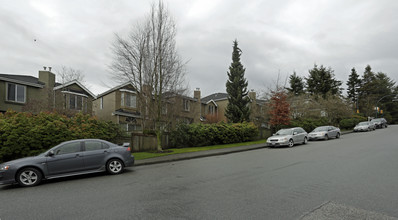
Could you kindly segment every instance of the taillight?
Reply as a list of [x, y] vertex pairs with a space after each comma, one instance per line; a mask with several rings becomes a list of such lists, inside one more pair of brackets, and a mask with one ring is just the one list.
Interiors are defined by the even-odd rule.
[[131, 148], [129, 147], [128, 146], [127, 151], [131, 151]]

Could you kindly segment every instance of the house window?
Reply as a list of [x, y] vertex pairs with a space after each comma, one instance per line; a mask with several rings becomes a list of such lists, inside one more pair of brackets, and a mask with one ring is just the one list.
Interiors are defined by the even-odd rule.
[[130, 107], [132, 108], [136, 108], [136, 96], [135, 94], [125, 93], [121, 93], [121, 106]]
[[74, 94], [70, 94], [69, 97], [69, 109], [80, 110], [86, 110], [87, 108], [87, 102], [83, 96], [76, 95]]
[[15, 102], [24, 103], [26, 102], [26, 86], [16, 84], [8, 83], [7, 84], [7, 101], [11, 101]]
[[183, 107], [184, 111], [189, 111], [190, 110], [189, 101], [190, 100], [185, 100], [184, 98], [183, 103]]
[[215, 106], [211, 105], [209, 105], [208, 112], [210, 114], [214, 114], [215, 112]]
[[103, 97], [101, 97], [100, 100], [100, 109], [103, 109]]

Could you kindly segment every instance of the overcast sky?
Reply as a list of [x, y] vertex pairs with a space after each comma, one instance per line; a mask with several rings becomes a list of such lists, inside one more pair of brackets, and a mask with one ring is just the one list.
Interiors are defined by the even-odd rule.
[[[294, 71], [304, 78], [315, 64], [331, 67], [335, 72], [336, 78], [345, 84], [353, 66], [361, 76], [368, 63], [375, 72], [383, 72], [398, 82], [398, 1], [394, 0], [249, 0], [164, 0], [177, 25], [177, 46], [180, 54], [187, 62], [187, 80], [192, 91], [196, 88], [200, 88], [203, 96], [218, 92], [224, 92], [228, 68], [231, 63], [233, 40], [238, 39], [238, 45], [243, 52], [241, 60], [246, 70], [245, 74], [250, 88], [260, 93], [273, 85], [276, 81], [279, 73], [282, 83]], [[108, 67], [112, 61], [111, 45], [115, 34], [127, 34], [136, 23], [142, 21], [149, 11], [150, 4], [154, 1], [134, 0], [94, 0], [90, 1], [72, 0], [3, 0], [0, 5], [0, 73], [30, 75], [37, 77], [38, 71], [45, 66], [52, 66], [54, 71], [65, 66], [84, 71], [86, 82], [93, 93], [98, 94], [116, 85], [109, 76], [111, 73]]]

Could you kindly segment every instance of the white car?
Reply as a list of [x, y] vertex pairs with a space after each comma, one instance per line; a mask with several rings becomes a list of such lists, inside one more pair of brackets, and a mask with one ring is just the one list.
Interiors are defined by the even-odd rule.
[[376, 129], [376, 125], [372, 122], [368, 121], [363, 121], [365, 122], [360, 122], [359, 124], [354, 127], [354, 132], [361, 131], [369, 131], [374, 130]]
[[284, 146], [293, 147], [296, 143], [306, 144], [308, 139], [307, 135], [308, 135], [306, 131], [302, 128], [300, 127], [296, 127], [294, 128], [282, 129], [280, 130], [272, 136], [267, 139], [267, 146], [272, 147]]
[[312, 132], [311, 131], [308, 135], [309, 140], [327, 140], [330, 138], [340, 138], [341, 133], [339, 128], [332, 126], [323, 126], [315, 128]]

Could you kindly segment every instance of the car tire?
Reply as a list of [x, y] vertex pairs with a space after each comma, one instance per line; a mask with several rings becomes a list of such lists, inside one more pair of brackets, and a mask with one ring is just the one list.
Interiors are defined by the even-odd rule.
[[308, 142], [307, 136], [306, 138], [305, 136], [303, 143], [303, 144], [307, 144]]
[[39, 184], [40, 184], [41, 181], [43, 177], [41, 172], [38, 169], [34, 168], [24, 168], [18, 172], [16, 176], [16, 180], [20, 186], [29, 187], [35, 186]]
[[107, 162], [106, 167], [108, 173], [113, 175], [122, 173], [124, 168], [124, 165], [122, 161], [118, 159], [111, 159]]
[[294, 145], [294, 143], [292, 139], [290, 139], [288, 143], [288, 147], [293, 147]]
[[337, 133], [336, 138], [339, 139], [340, 137], [340, 133]]
[[328, 140], [329, 138], [327, 134], [325, 136], [325, 140]]

